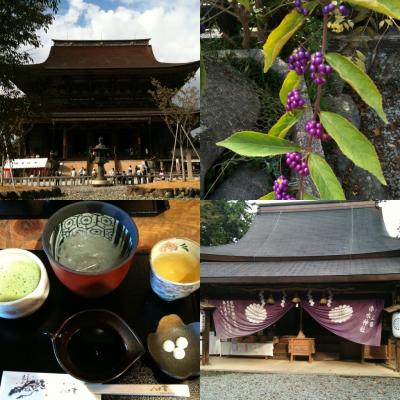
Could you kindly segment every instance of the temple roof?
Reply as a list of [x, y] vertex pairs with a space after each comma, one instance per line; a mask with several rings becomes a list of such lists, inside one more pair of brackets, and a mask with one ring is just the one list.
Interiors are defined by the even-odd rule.
[[151, 79], [156, 79], [163, 86], [170, 88], [179, 89], [184, 85], [189, 76], [199, 68], [199, 61], [183, 63], [166, 63], [160, 62], [155, 58], [148, 38], [137, 40], [55, 40], [47, 60], [39, 64], [22, 65], [17, 70], [13, 80], [16, 86], [29, 97], [33, 98], [33, 104], [40, 105], [47, 115], [51, 111], [62, 111], [72, 109], [78, 110], [95, 108], [99, 109], [120, 108], [132, 107], [137, 108], [157, 108], [149, 92], [154, 89]]
[[261, 207], [247, 233], [236, 243], [211, 247], [202, 247], [202, 260], [238, 259], [245, 261], [270, 258], [281, 258], [340, 257], [396, 251], [400, 251], [400, 240], [391, 237], [387, 234], [383, 220], [381, 210], [372, 203], [349, 203], [341, 205], [338, 203], [331, 206], [318, 204], [297, 206], [294, 210], [287, 206], [269, 207]]
[[243, 284], [345, 282], [371, 282], [400, 280], [400, 240], [391, 237], [387, 234], [380, 209], [372, 202], [323, 204], [319, 202], [305, 205], [261, 207], [258, 212], [249, 230], [237, 243], [219, 246], [201, 248], [201, 275], [202, 283], [239, 283]]
[[198, 68], [198, 62], [180, 63], [166, 63], [160, 62], [155, 58], [152, 47], [149, 43], [150, 39], [140, 39], [137, 40], [53, 40], [54, 44], [51, 48], [49, 56], [45, 62], [36, 65], [48, 70], [69, 69], [127, 69], [176, 68], [188, 66], [192, 66], [194, 70]]

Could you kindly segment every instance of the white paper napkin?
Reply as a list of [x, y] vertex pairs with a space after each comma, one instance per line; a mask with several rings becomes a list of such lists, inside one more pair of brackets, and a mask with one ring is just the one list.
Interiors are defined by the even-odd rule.
[[34, 400], [101, 400], [101, 395], [96, 395], [89, 391], [84, 382], [78, 380], [66, 374], [43, 373], [27, 372], [18, 372], [4, 371], [1, 382], [0, 391], [0, 400], [7, 400], [25, 399]]

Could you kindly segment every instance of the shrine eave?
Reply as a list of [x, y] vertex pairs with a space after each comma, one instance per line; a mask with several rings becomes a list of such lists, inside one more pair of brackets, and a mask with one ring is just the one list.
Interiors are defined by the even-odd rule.
[[80, 122], [103, 121], [148, 121], [155, 120], [160, 121], [163, 117], [163, 112], [157, 109], [134, 109], [128, 110], [112, 109], [110, 110], [96, 110], [51, 112], [35, 116], [29, 120], [33, 122], [38, 123], [46, 123], [53, 122], [51, 123], [64, 122]]
[[106, 67], [94, 66], [85, 68], [81, 67], [71, 68], [70, 66], [67, 68], [54, 68], [48, 67], [44, 64], [36, 64], [24, 65], [19, 67], [20, 71], [29, 74], [50, 75], [69, 74], [73, 75], [78, 74], [90, 74], [98, 72], [104, 74], [112, 74], [124, 72], [128, 74], [147, 73], [155, 74], [176, 73], [188, 73], [195, 72], [200, 66], [200, 61], [192, 61], [194, 62], [170, 64], [166, 63], [152, 66], [143, 66], [131, 67], [133, 66], [121, 67], [112, 66]]
[[297, 261], [265, 262], [201, 262], [201, 277], [202, 283], [262, 284], [285, 283], [328, 283], [400, 281], [400, 257], [388, 257], [386, 258], [352, 259], [348, 260], [319, 260]]

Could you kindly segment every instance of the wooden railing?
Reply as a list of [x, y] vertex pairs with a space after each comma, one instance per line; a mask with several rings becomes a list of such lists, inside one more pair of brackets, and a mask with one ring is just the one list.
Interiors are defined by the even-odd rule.
[[[93, 180], [91, 176], [74, 177], [68, 176], [42, 176], [38, 177], [14, 177], [13, 180], [5, 177], [3, 181], [5, 185], [10, 185], [14, 182], [15, 185], [32, 186], [41, 186], [45, 187], [58, 186], [78, 186], [91, 185]], [[138, 184], [138, 180], [136, 176], [106, 176], [106, 179], [112, 183], [119, 185]], [[148, 174], [145, 181], [142, 176], [141, 183], [142, 184], [148, 183], [154, 181], [160, 181], [159, 173]], [[172, 178], [176, 180], [181, 178], [181, 174], [173, 173]], [[169, 174], [165, 176], [165, 180], [168, 180]], [[194, 177], [199, 177], [199, 174], [194, 174]]]

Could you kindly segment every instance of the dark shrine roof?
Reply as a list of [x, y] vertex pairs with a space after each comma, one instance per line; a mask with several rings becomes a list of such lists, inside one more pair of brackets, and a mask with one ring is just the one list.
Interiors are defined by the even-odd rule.
[[335, 203], [328, 205], [301, 205], [291, 208], [287, 206], [261, 207], [249, 230], [237, 243], [212, 247], [201, 247], [201, 277], [204, 282], [220, 283], [225, 282], [247, 283], [308, 282], [329, 281], [333, 282], [385, 280], [400, 279], [400, 240], [388, 236], [384, 225], [380, 208], [375, 207], [374, 203]]
[[159, 62], [155, 57], [153, 53], [152, 47], [149, 43], [149, 39], [140, 39], [138, 40], [92, 40], [80, 40], [76, 41], [72, 40], [54, 40], [54, 44], [47, 59], [44, 63], [37, 65], [49, 70], [68, 69], [138, 69], [161, 68], [176, 68], [190, 66], [195, 70], [198, 66], [198, 62], [180, 63], [167, 63]]

